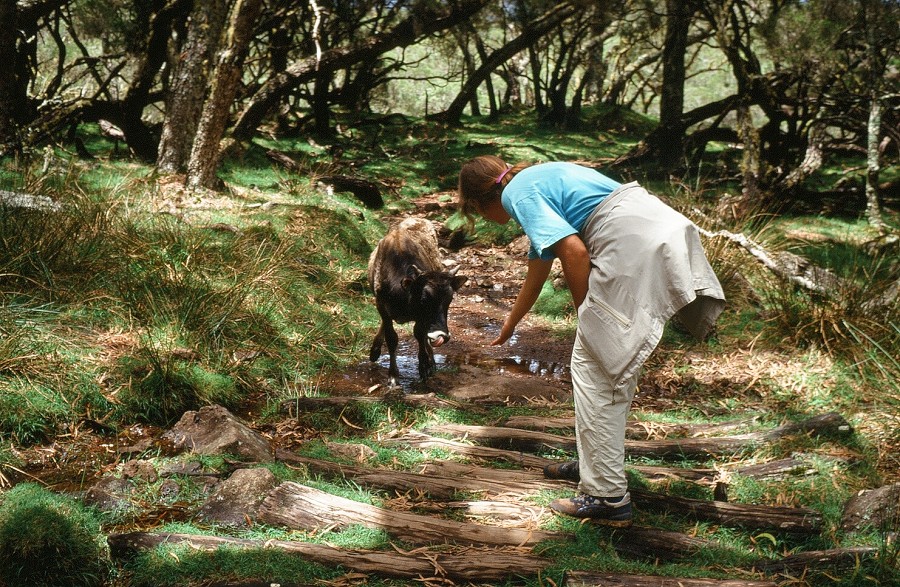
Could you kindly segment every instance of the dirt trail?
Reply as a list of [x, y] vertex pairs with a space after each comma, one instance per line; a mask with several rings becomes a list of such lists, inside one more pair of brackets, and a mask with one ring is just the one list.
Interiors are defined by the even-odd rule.
[[[522, 238], [508, 246], [498, 247], [475, 244], [453, 250], [442, 247], [445, 262], [459, 265], [461, 274], [470, 278], [457, 294], [450, 308], [449, 323], [452, 340], [434, 352], [439, 371], [427, 382], [420, 382], [417, 372], [416, 343], [411, 333], [411, 325], [398, 325], [400, 338], [397, 358], [401, 376], [396, 384], [406, 393], [438, 392], [469, 383], [492, 374], [503, 374], [510, 377], [540, 378], [555, 386], [569, 384], [569, 365], [572, 341], [552, 334], [539, 319], [529, 315], [520, 323], [514, 336], [502, 346], [490, 346], [511, 306], [525, 275], [526, 238]], [[387, 382], [387, 355], [383, 355], [377, 364], [369, 364], [366, 359], [344, 372], [330, 377], [327, 386], [332, 393], [360, 393]], [[438, 193], [416, 200], [416, 210], [408, 215], [425, 217], [436, 221], [435, 212], [441, 209]], [[557, 265], [553, 274], [561, 274]]]

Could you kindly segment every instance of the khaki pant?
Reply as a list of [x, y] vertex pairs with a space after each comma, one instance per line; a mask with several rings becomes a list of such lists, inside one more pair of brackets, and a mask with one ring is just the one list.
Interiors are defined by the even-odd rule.
[[571, 370], [576, 418], [576, 445], [579, 462], [579, 492], [598, 497], [619, 497], [625, 495], [628, 486], [624, 467], [626, 422], [637, 385], [638, 374], [634, 375], [626, 386], [617, 390], [604, 372], [582, 344], [582, 332], [580, 328], [576, 335], [571, 360]]
[[627, 484], [624, 468], [626, 423], [641, 367], [660, 340], [666, 322], [677, 313], [685, 326], [699, 339], [705, 338], [724, 307], [724, 294], [703, 249], [696, 226], [688, 219], [636, 184], [632, 183], [620, 187], [601, 202], [585, 223], [581, 233], [591, 255], [591, 269], [587, 299], [579, 309], [579, 323], [571, 361], [576, 417], [576, 444], [579, 456], [580, 492], [597, 497], [618, 497], [626, 494]]

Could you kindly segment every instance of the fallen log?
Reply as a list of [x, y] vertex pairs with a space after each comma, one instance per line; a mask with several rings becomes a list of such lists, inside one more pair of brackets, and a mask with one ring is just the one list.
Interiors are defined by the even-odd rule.
[[517, 452], [476, 445], [449, 439], [441, 438], [414, 431], [410, 431], [397, 437], [383, 439], [382, 442], [386, 444], [397, 444], [420, 448], [438, 448], [447, 450], [454, 453], [470, 457], [488, 460], [502, 460], [525, 467], [540, 468], [553, 461], [540, 457], [522, 452]]
[[[344, 465], [329, 461], [299, 456], [287, 451], [278, 450], [275, 457], [280, 461], [306, 467], [311, 474], [349, 479], [364, 486], [394, 492], [400, 495], [426, 495], [434, 499], [452, 499], [460, 493], [479, 493], [486, 498], [495, 498], [512, 495], [518, 497], [543, 490], [555, 490], [568, 484], [574, 487], [572, 483], [560, 480], [546, 480], [540, 471], [522, 471], [485, 468], [446, 461], [432, 462], [423, 466], [419, 473]], [[630, 467], [651, 479], [658, 480], [676, 478], [711, 484], [715, 473], [712, 469], [680, 469], [648, 466]]]
[[428, 464], [418, 473], [337, 464], [332, 462], [294, 455], [286, 451], [278, 451], [276, 457], [281, 461], [306, 466], [311, 473], [333, 477], [351, 479], [362, 486], [381, 489], [399, 494], [417, 494], [426, 495], [434, 499], [452, 499], [463, 492], [480, 493], [485, 497], [495, 497], [506, 494], [520, 495], [559, 488], [558, 482], [547, 481], [532, 474], [516, 479], [503, 475], [499, 469], [480, 469], [491, 473], [478, 475], [474, 467], [467, 469], [465, 465], [458, 465], [459, 469], [450, 473], [442, 472], [440, 464]]
[[[315, 178], [322, 183], [332, 186], [335, 191], [351, 193], [364, 204], [367, 209], [380, 209], [384, 204], [380, 189], [376, 183], [364, 179], [341, 175], [328, 175]], [[292, 158], [283, 152], [274, 149], [266, 150], [266, 157], [293, 173], [304, 174], [305, 170]]]
[[594, 572], [590, 571], [566, 571], [563, 584], [566, 587], [776, 587], [777, 583], [766, 581], [735, 579], [706, 579], [654, 576], [648, 575], [620, 575]]
[[831, 571], [859, 567], [860, 559], [877, 557], [880, 550], [876, 547], [851, 547], [836, 549], [802, 552], [787, 556], [781, 559], [772, 561], [768, 560], [758, 562], [753, 566], [753, 570], [762, 572], [768, 575], [778, 574], [789, 575], [793, 577], [802, 576], [809, 571]]
[[900, 509], [900, 481], [877, 489], [865, 490], [852, 497], [845, 505], [841, 520], [841, 528], [847, 532], [855, 531], [865, 527], [869, 527], [877, 529], [897, 529], [898, 513]]
[[112, 534], [108, 539], [112, 556], [116, 558], [126, 558], [138, 551], [153, 548], [163, 544], [186, 544], [197, 550], [209, 551], [224, 547], [247, 549], [277, 549], [323, 565], [340, 566], [351, 571], [390, 578], [419, 580], [434, 577], [464, 582], [505, 581], [512, 576], [528, 577], [536, 575], [553, 562], [544, 558], [523, 552], [519, 549], [471, 548], [457, 549], [449, 552], [442, 549], [417, 549], [407, 552], [396, 549], [392, 551], [348, 550], [322, 544], [276, 540], [256, 540], [185, 534], [160, 534], [136, 532], [125, 534]]
[[15, 192], [4, 190], [0, 190], [0, 207], [5, 208], [15, 208], [33, 210], [44, 212], [57, 212], [63, 209], [63, 205], [46, 196], [34, 195]]
[[[630, 439], [643, 440], [666, 438], [673, 436], [678, 437], [704, 437], [720, 435], [755, 424], [756, 418], [745, 420], [711, 424], [677, 424], [630, 420], [626, 423], [626, 437]], [[504, 427], [543, 431], [554, 430], [575, 432], [575, 416], [554, 417], [522, 416], [514, 416], [507, 419], [502, 423]]]
[[[283, 461], [307, 465], [310, 471], [352, 479], [364, 486], [390, 490], [402, 494], [417, 493], [439, 499], [448, 499], [461, 492], [475, 492], [494, 499], [502, 496], [519, 498], [543, 490], [553, 490], [567, 485], [574, 488], [574, 484], [566, 481], [544, 479], [541, 472], [503, 470], [445, 461], [425, 464], [419, 473], [415, 473], [341, 465], [294, 455], [280, 450], [276, 456]], [[806, 508], [741, 504], [684, 498], [635, 488], [630, 492], [637, 507], [653, 511], [669, 511], [690, 516], [695, 519], [762, 530], [802, 533], [818, 532], [823, 519], [819, 512]]]
[[[664, 458], [671, 457], [704, 458], [735, 454], [752, 448], [761, 443], [773, 442], [787, 436], [796, 434], [823, 435], [845, 435], [852, 432], [852, 428], [840, 414], [831, 413], [813, 417], [801, 422], [787, 424], [771, 430], [737, 435], [653, 440], [625, 440], [626, 456]], [[575, 437], [505, 427], [446, 424], [429, 427], [424, 431], [430, 434], [442, 434], [462, 439], [476, 441], [485, 446], [535, 452], [547, 447], [575, 452]]]
[[795, 458], [786, 458], [759, 464], [743, 466], [737, 469], [736, 472], [743, 476], [759, 479], [778, 477], [809, 469], [809, 465]]
[[[819, 531], [823, 522], [822, 514], [814, 510], [800, 507], [741, 504], [685, 498], [636, 488], [630, 490], [632, 499], [638, 508], [656, 511], [670, 511], [687, 515], [694, 519], [747, 528], [799, 533], [814, 533]], [[423, 470], [424, 483], [433, 478], [460, 479], [460, 486], [478, 490], [484, 482], [498, 483], [502, 482], [518, 489], [523, 483], [533, 491], [544, 488], [548, 481], [544, 480], [541, 473], [513, 472], [479, 467], [446, 461], [427, 464]], [[550, 483], [553, 488], [558, 489], [561, 481], [555, 480]]]
[[614, 548], [620, 556], [628, 558], [637, 558], [669, 562], [690, 559], [695, 556], [701, 551], [719, 547], [716, 543], [712, 541], [690, 536], [683, 533], [642, 526], [633, 526], [623, 530], [616, 530], [611, 539]]
[[636, 488], [629, 489], [633, 501], [639, 508], [651, 511], [669, 512], [690, 517], [696, 519], [757, 530], [777, 531], [802, 534], [814, 534], [820, 532], [823, 522], [823, 515], [818, 511], [803, 507], [738, 504], [728, 502], [701, 500], [668, 495]]
[[293, 415], [304, 412], [311, 412], [323, 410], [340, 410], [354, 404], [374, 404], [394, 401], [416, 407], [433, 408], [459, 408], [462, 404], [449, 399], [440, 398], [433, 393], [425, 394], [407, 394], [387, 397], [379, 396], [334, 396], [312, 397], [300, 397], [282, 401], [280, 405], [280, 412]]
[[[388, 444], [401, 444], [421, 448], [440, 448], [459, 455], [487, 460], [501, 460], [515, 464], [525, 468], [541, 470], [547, 465], [558, 461], [521, 452], [468, 444], [463, 442], [446, 439], [412, 431], [400, 436], [383, 439], [382, 442]], [[668, 478], [679, 478], [704, 483], [712, 483], [716, 474], [715, 469], [701, 468], [684, 468], [632, 465], [628, 467], [639, 472], [650, 480], [662, 480]]]
[[318, 181], [324, 184], [329, 185], [337, 192], [350, 192], [369, 209], [379, 209], [383, 207], [384, 203], [380, 188], [375, 182], [355, 177], [342, 175], [319, 176]]
[[294, 482], [285, 482], [268, 495], [260, 508], [258, 519], [264, 523], [309, 531], [325, 528], [337, 528], [356, 525], [380, 529], [411, 544], [441, 544], [445, 543], [486, 546], [533, 546], [544, 540], [569, 538], [565, 534], [529, 529], [504, 528], [459, 522], [405, 512], [388, 510], [337, 496]]
[[[490, 447], [533, 452], [538, 452], [548, 448], [576, 452], [575, 437], [518, 429], [501, 427], [446, 424], [425, 428], [425, 433], [450, 435], [460, 440], [471, 440]], [[706, 458], [737, 453], [754, 445], [759, 439], [755, 434], [723, 437], [652, 440], [626, 440], [625, 445], [626, 455], [633, 457], [648, 457], [665, 458], [669, 457]]]
[[842, 280], [828, 270], [812, 264], [806, 259], [787, 252], [771, 253], [745, 235], [724, 230], [713, 232], [700, 228], [700, 233], [709, 238], [721, 237], [744, 248], [765, 267], [779, 278], [799, 286], [808, 291], [828, 297], [833, 296], [835, 291], [841, 291], [840, 285]]

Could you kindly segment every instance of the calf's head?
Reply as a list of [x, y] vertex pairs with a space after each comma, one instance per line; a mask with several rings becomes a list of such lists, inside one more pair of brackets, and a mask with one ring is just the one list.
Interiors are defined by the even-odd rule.
[[468, 280], [467, 276], [457, 276], [458, 267], [448, 272], [436, 271], [421, 271], [413, 264], [402, 281], [402, 285], [409, 293], [415, 323], [414, 334], [421, 344], [427, 339], [430, 346], [439, 347], [450, 339], [449, 329], [447, 325], [448, 309], [455, 293]]

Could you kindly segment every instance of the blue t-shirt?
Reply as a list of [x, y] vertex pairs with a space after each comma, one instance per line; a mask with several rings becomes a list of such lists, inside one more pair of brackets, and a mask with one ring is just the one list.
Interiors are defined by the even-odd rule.
[[517, 173], [502, 191], [501, 202], [507, 213], [523, 228], [531, 243], [529, 258], [539, 258], [551, 261], [555, 256], [551, 247], [566, 236], [579, 233], [588, 217], [602, 200], [622, 184], [592, 169], [572, 163], [553, 162], [530, 166]]

